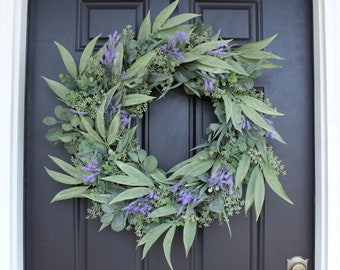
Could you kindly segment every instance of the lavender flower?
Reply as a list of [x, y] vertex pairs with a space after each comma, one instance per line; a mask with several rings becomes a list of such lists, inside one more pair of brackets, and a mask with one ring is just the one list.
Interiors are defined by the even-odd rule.
[[91, 163], [84, 164], [82, 167], [82, 169], [89, 173], [84, 174], [84, 178], [83, 181], [89, 183], [93, 183], [96, 179], [96, 178], [99, 174], [101, 170], [102, 169], [98, 167], [97, 154], [97, 150], [96, 150], [90, 160], [91, 160]]
[[180, 190], [179, 195], [177, 200], [180, 204], [181, 202], [181, 207], [179, 209], [177, 213], [177, 217], [181, 214], [185, 206], [189, 204], [189, 203], [193, 203], [193, 204], [197, 203], [198, 199], [197, 194], [198, 196], [198, 190], [196, 189], [186, 190], [188, 189], [182, 189], [184, 190]]
[[[125, 129], [131, 121], [131, 115], [128, 115], [127, 111], [126, 111], [122, 109], [120, 110], [121, 120], [121, 129], [122, 131], [125, 130]], [[119, 104], [115, 107], [112, 103], [110, 103], [109, 108], [109, 114], [112, 116], [116, 113], [117, 109], [121, 108], [121, 104]]]
[[152, 190], [146, 196], [142, 197], [140, 197], [126, 206], [122, 208], [122, 210], [127, 212], [127, 214], [134, 214], [139, 213], [145, 216], [149, 216], [151, 214], [152, 206], [152, 200], [157, 200], [158, 198], [156, 191]]
[[74, 109], [70, 109], [70, 110], [73, 114], [80, 115], [86, 115], [86, 112], [82, 112]]
[[185, 58], [182, 51], [181, 52], [181, 47], [182, 47], [189, 42], [189, 38], [186, 33], [187, 32], [176, 32], [176, 34], [172, 36], [167, 35], [167, 43], [161, 46], [161, 49], [164, 54], [171, 58], [175, 59], [179, 61], [183, 61], [186, 59]]
[[240, 125], [241, 125], [242, 129], [245, 129], [249, 131], [253, 130], [256, 131], [258, 130], [257, 126], [252, 124], [251, 123], [250, 121], [246, 119], [244, 115], [241, 115], [241, 120], [237, 121], [236, 123]]
[[214, 90], [215, 85], [214, 87], [214, 85], [216, 81], [217, 80], [211, 79], [203, 79], [204, 85], [204, 89], [207, 90], [212, 90], [210, 91]]
[[211, 192], [214, 190], [219, 191], [217, 190], [223, 189], [226, 184], [229, 188], [229, 194], [232, 195], [233, 191], [233, 179], [232, 174], [229, 174], [229, 172], [227, 168], [222, 169], [224, 170], [218, 170], [208, 179], [209, 187], [208, 191]]
[[[275, 131], [274, 124], [273, 120], [265, 118], [265, 117], [263, 114], [262, 116], [267, 123], [273, 131]], [[275, 138], [273, 134], [273, 132], [267, 131], [266, 130], [265, 136], [266, 138], [270, 137], [269, 138], [273, 139]]]
[[226, 54], [226, 49], [228, 46], [229, 45], [220, 42], [216, 42], [216, 49], [212, 50], [207, 53], [208, 55], [215, 56], [221, 58], [225, 57], [227, 53]]
[[112, 69], [112, 71], [115, 71], [116, 67], [114, 65], [114, 59], [115, 61], [117, 54], [118, 49], [119, 51], [119, 47], [118, 43], [120, 39], [120, 36], [116, 30], [114, 33], [109, 35], [109, 39], [105, 45], [104, 46], [103, 51], [104, 49], [104, 54], [101, 60], [101, 63], [105, 66]]

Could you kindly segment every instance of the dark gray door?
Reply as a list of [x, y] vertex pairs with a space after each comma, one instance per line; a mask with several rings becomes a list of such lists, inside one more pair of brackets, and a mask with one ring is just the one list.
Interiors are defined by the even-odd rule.
[[[176, 236], [172, 254], [175, 269], [187, 270], [273, 270], [285, 269], [285, 259], [297, 255], [310, 258], [313, 270], [314, 230], [314, 171], [313, 98], [312, 19], [312, 0], [213, 0], [181, 0], [176, 13], [193, 12], [202, 13], [204, 23], [213, 25], [215, 30], [222, 29], [223, 38], [234, 38], [237, 43], [241, 44], [280, 33], [270, 48], [273, 52], [286, 58], [282, 63], [283, 68], [266, 72], [263, 78], [255, 82], [286, 116], [276, 120], [276, 128], [289, 144], [285, 145], [274, 144], [276, 151], [285, 164], [288, 174], [283, 180], [286, 191], [295, 203], [293, 207], [281, 200], [268, 189], [263, 215], [257, 224], [253, 215], [246, 217], [242, 214], [232, 219], [231, 224], [233, 234], [230, 238], [226, 228], [217, 224], [200, 231], [189, 258], [185, 258], [180, 235]], [[91, 270], [104, 269], [127, 270], [139, 269], [152, 270], [169, 269], [162, 254], [161, 244], [156, 245], [144, 261], [140, 262], [140, 249], [135, 250], [136, 240], [132, 232], [114, 233], [108, 229], [98, 233], [99, 222], [86, 220], [86, 203], [78, 200], [61, 202], [50, 205], [50, 199], [63, 187], [47, 177], [43, 166], [53, 167], [46, 154], [67, 158], [61, 146], [55, 146], [43, 139], [47, 128], [41, 122], [44, 116], [53, 114], [53, 109], [59, 103], [39, 75], [57, 79], [57, 73], [63, 70], [63, 65], [53, 41], [61, 42], [77, 58], [88, 41], [101, 32], [104, 36], [129, 24], [137, 29], [148, 9], [152, 10], [153, 16], [168, 4], [170, 0], [133, 0], [129, 1], [107, 0], [29, 0], [29, 27], [26, 102], [25, 172], [25, 270]], [[162, 167], [166, 169], [189, 156], [188, 151], [199, 142], [210, 119], [212, 109], [210, 105], [174, 91], [164, 99], [151, 105], [138, 136], [143, 147], [158, 158]]]

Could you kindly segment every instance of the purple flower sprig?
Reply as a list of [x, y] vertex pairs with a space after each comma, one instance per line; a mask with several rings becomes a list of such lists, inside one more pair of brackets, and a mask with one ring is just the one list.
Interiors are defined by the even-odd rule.
[[229, 190], [229, 194], [232, 195], [233, 193], [233, 178], [232, 174], [230, 174], [227, 168], [223, 168], [225, 169], [219, 170], [219, 169], [213, 174], [211, 176], [208, 180], [208, 192], [218, 191], [222, 189], [226, 186], [228, 186]]
[[[103, 52], [104, 54], [100, 61], [105, 67], [110, 68], [112, 72], [116, 71], [117, 68], [118, 67], [114, 65], [114, 60], [116, 59], [117, 55], [117, 51], [119, 50], [119, 46], [120, 36], [117, 31], [114, 31], [114, 33], [109, 35], [109, 39], [105, 44], [103, 48]], [[120, 74], [121, 70], [117, 70]]]
[[[95, 150], [92, 157], [90, 158], [90, 162], [82, 166], [82, 169], [87, 172], [84, 175], [83, 181], [87, 183], [94, 183], [102, 168], [98, 167], [97, 153], [98, 154], [97, 150]], [[81, 155], [83, 154], [80, 154], [77, 156]]]
[[122, 210], [127, 212], [127, 214], [136, 214], [138, 213], [144, 216], [150, 216], [152, 209], [152, 202], [153, 200], [157, 200], [158, 198], [156, 191], [152, 190], [145, 196], [140, 197], [132, 202], [126, 206], [122, 208]]
[[247, 119], [246, 119], [244, 115], [242, 114], [241, 116], [241, 120], [237, 121], [236, 124], [241, 125], [241, 128], [245, 130], [251, 131], [252, 130], [257, 131], [258, 129], [258, 127], [252, 123]]
[[[121, 121], [121, 128], [120, 126], [121, 131], [125, 130], [128, 125], [130, 124], [131, 120], [131, 115], [128, 115], [128, 112], [125, 110], [121, 109], [120, 111]], [[112, 118], [113, 116], [117, 111], [117, 110], [121, 108], [121, 104], [119, 104], [115, 107], [112, 103], [109, 106], [109, 114], [110, 114]]]
[[177, 200], [181, 205], [178, 211], [176, 216], [178, 217], [183, 211], [185, 206], [187, 206], [189, 203], [196, 204], [198, 200], [198, 190], [196, 189], [179, 189], [181, 185], [182, 184], [177, 184], [173, 186], [172, 191], [173, 193], [177, 193], [178, 191], [178, 196]]
[[176, 32], [176, 34], [172, 36], [168, 35], [167, 38], [167, 43], [161, 46], [161, 50], [163, 54], [173, 59], [175, 59], [179, 61], [184, 61], [185, 59], [182, 49], [184, 48], [185, 44], [189, 43], [189, 37], [188, 37], [186, 32]]
[[[275, 131], [274, 123], [275, 122], [271, 119], [266, 118], [263, 114], [262, 116], [263, 118], [267, 123], [272, 130]], [[275, 139], [273, 132], [267, 131], [265, 133], [265, 137], [268, 138]]]
[[207, 54], [211, 56], [215, 56], [221, 58], [225, 57], [227, 54], [227, 53], [226, 49], [228, 48], [228, 44], [227, 44], [217, 41], [215, 45], [216, 47], [215, 49], [208, 52]]

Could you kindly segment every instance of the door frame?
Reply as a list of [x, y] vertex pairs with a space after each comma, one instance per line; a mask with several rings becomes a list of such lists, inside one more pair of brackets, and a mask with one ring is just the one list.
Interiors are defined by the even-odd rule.
[[[337, 102], [340, 98], [340, 93], [336, 86], [340, 84], [340, 69], [335, 59], [340, 59], [340, 53], [335, 50], [340, 47], [340, 37], [335, 35], [335, 26], [340, 24], [340, 2], [336, 0], [313, 0], [314, 38], [315, 123], [315, 269], [321, 270], [336, 269], [338, 257], [337, 252], [340, 248], [340, 213], [337, 206], [340, 205], [340, 197], [337, 192], [340, 188], [340, 174], [337, 163], [340, 158], [340, 107]], [[2, 155], [0, 155], [0, 170], [2, 174], [0, 202], [2, 209], [2, 222], [0, 222], [0, 261], [4, 270], [24, 270], [24, 199], [23, 194], [24, 124], [26, 45], [28, 0], [0, 0], [0, 36], [4, 38], [0, 52], [0, 69], [4, 79], [1, 83], [2, 87], [0, 102], [0, 126], [2, 130], [0, 144]]]

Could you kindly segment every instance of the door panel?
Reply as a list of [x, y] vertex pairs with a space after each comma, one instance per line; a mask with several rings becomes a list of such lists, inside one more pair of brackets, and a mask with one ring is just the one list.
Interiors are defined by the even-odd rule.
[[[273, 142], [276, 152], [286, 165], [288, 175], [282, 179], [285, 189], [295, 203], [293, 207], [282, 201], [268, 189], [263, 214], [257, 224], [252, 212], [247, 217], [242, 213], [231, 220], [232, 234], [230, 238], [227, 228], [217, 223], [208, 228], [199, 231], [192, 250], [186, 260], [180, 231], [175, 237], [172, 253], [174, 268], [184, 270], [217, 270], [222, 269], [255, 270], [285, 269], [285, 259], [297, 255], [313, 259], [314, 241], [314, 163], [313, 110], [312, 3], [307, 0], [259, 0], [255, 1], [216, 0], [212, 1], [182, 0], [174, 13], [194, 12], [203, 14], [202, 19], [204, 23], [213, 25], [214, 32], [222, 28], [222, 38], [233, 38], [235, 43], [242, 44], [280, 33], [269, 49], [286, 58], [281, 69], [268, 71], [255, 83], [286, 116], [276, 120], [276, 127], [287, 142], [287, 146]], [[29, 0], [29, 25], [26, 103], [25, 162], [25, 270], [57, 270], [64, 269], [85, 270], [106, 269], [129, 270], [150, 270], [169, 269], [163, 256], [162, 243], [158, 242], [144, 261], [140, 262], [141, 250], [135, 249], [136, 239], [132, 232], [115, 233], [107, 229], [99, 233], [100, 222], [85, 219], [87, 202], [76, 200], [48, 204], [54, 194], [62, 189], [62, 185], [50, 180], [43, 167], [56, 168], [47, 158], [47, 153], [64, 159], [68, 158], [61, 146], [48, 143], [44, 137], [47, 129], [41, 122], [44, 116], [51, 115], [58, 102], [39, 75], [54, 79], [65, 69], [52, 40], [60, 41], [78, 60], [83, 49], [90, 40], [99, 33], [103, 33], [102, 45], [110, 32], [119, 31], [128, 23], [136, 30], [150, 8], [152, 19], [162, 9], [169, 4], [171, 0], [136, 0], [126, 1], [102, 0]], [[199, 143], [204, 135], [206, 128], [213, 118], [211, 103], [184, 95], [182, 89], [176, 89], [159, 101], [152, 103], [143, 120], [139, 121], [137, 137], [142, 147], [157, 157], [162, 168], [167, 169], [192, 154], [189, 150]]]

